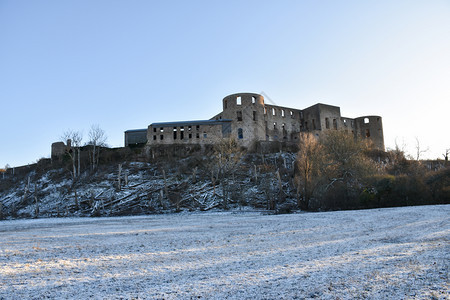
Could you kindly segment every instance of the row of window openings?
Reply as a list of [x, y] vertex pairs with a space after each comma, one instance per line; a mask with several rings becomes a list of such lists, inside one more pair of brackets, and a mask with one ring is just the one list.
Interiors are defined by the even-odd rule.
[[[242, 105], [242, 100], [240, 96], [239, 95], [236, 99], [236, 104], [238, 105]], [[242, 121], [242, 112], [238, 112], [238, 121]], [[275, 108], [271, 108], [272, 114], [272, 116], [276, 116], [276, 110]], [[285, 110], [281, 108], [281, 116], [284, 117], [286, 116]], [[288, 114], [293, 118], [294, 118], [294, 113], [291, 109]], [[256, 97], [252, 97], [252, 104], [256, 104]], [[369, 123], [369, 118], [364, 118], [364, 123], [367, 124]], [[257, 121], [256, 120], [256, 111], [254, 111], [253, 114], [253, 120]], [[267, 112], [267, 107], [264, 107], [264, 113], [266, 116]], [[300, 112], [300, 118], [303, 118], [303, 114], [304, 113]], [[227, 108], [227, 100], [225, 100], [225, 108]], [[380, 118], [377, 118], [378, 122]], [[346, 120], [344, 120], [345, 124]], [[333, 123], [335, 120], [334, 118]], [[240, 118], [239, 116], [240, 113]]]
[[[158, 130], [162, 133], [164, 132], [164, 127], [162, 127]], [[200, 130], [200, 126], [198, 125], [196, 125], [196, 129], [197, 131]], [[188, 126], [188, 131], [192, 131], [192, 126]], [[184, 131], [184, 126], [181, 126], [180, 129], [180, 131]], [[155, 133], [157, 132], [157, 128], [153, 128], [153, 132]], [[177, 131], [177, 127], [173, 127], [173, 131]]]
[[[276, 109], [274, 108], [270, 108], [272, 116], [276, 116], [277, 114]], [[283, 109], [280, 110], [281, 114], [281, 117], [286, 117], [286, 111]], [[289, 113], [290, 117], [293, 118], [295, 117], [294, 111], [290, 110]], [[264, 113], [266, 116], [267, 112], [267, 107], [264, 107]], [[304, 113], [300, 112], [300, 118], [303, 118], [303, 114]]]
[[[236, 104], [238, 105], [242, 105], [242, 100], [240, 96], [239, 95], [236, 99]], [[281, 116], [284, 117], [286, 116], [285, 110], [283, 109], [281, 109]], [[271, 108], [272, 112], [272, 115], [275, 116], [276, 114], [276, 110], [275, 108]], [[294, 113], [291, 109], [289, 112], [289, 113], [292, 118], [294, 118]], [[256, 102], [256, 97], [253, 97], [252, 95], [252, 104], [255, 104]], [[228, 105], [227, 100], [225, 100], [224, 103], [224, 108], [226, 109]], [[267, 107], [264, 107], [264, 114], [267, 114]], [[300, 112], [300, 116], [302, 119], [302, 112]], [[255, 111], [254, 113], [256, 113]]]
[[[243, 120], [242, 115], [242, 111], [237, 111], [237, 119], [238, 121], [242, 121]], [[257, 121], [257, 112], [255, 111], [253, 111], [253, 121]], [[274, 117], [276, 115], [276, 111], [273, 107], [272, 109], [272, 113]], [[281, 116], [284, 117], [285, 117], [285, 110], [281, 110]], [[293, 119], [294, 116], [294, 112], [292, 111], [290, 111], [290, 114]], [[267, 114], [267, 108], [264, 108], [264, 114]], [[300, 114], [302, 118], [302, 113], [300, 113]]]
[[[237, 118], [238, 122], [243, 120], [242, 115], [242, 111], [237, 111]], [[253, 121], [257, 121], [257, 112], [253, 110]], [[333, 128], [337, 130], [337, 120], [333, 118]], [[326, 124], [326, 128], [329, 129], [330, 127], [328, 118], [325, 118]], [[271, 108], [272, 114], [272, 116], [276, 116], [276, 110], [275, 108]], [[284, 109], [281, 109], [281, 116], [284, 117], [286, 116], [285, 111]], [[369, 124], [369, 118], [364, 118], [364, 122], [365, 124]], [[294, 113], [293, 111], [289, 111], [291, 117], [294, 118]], [[314, 123], [316, 122], [315, 121], [314, 119], [312, 120], [313, 124], [313, 128], [315, 131], [316, 127]], [[266, 116], [267, 112], [267, 109], [268, 108], [264, 107], [264, 113]], [[354, 122], [352, 119], [351, 124], [352, 129], [354, 126]], [[347, 126], [347, 120], [343, 120], [345, 126]], [[304, 113], [300, 112], [300, 118], [303, 118], [303, 114]], [[377, 121], [381, 120], [377, 117]], [[306, 121], [305, 124], [307, 123]]]
[[[238, 130], [238, 139], [243, 139], [243, 130], [244, 129], [240, 128]], [[370, 130], [368, 129], [365, 130], [365, 135], [366, 137], [370, 137]], [[184, 138], [184, 133], [182, 130], [180, 133], [180, 140], [183, 140]], [[173, 139], [177, 139], [177, 131], [174, 131], [173, 134]], [[277, 128], [277, 124], [275, 121], [273, 124], [275, 131]], [[192, 139], [193, 136], [192, 133], [189, 133], [188, 136], [189, 139]], [[196, 138], [199, 139], [200, 137], [200, 133], [196, 133]], [[283, 122], [282, 127], [281, 125], [283, 132], [285, 129], [285, 125]], [[203, 138], [207, 138], [207, 133], [203, 133]], [[157, 136], [155, 134], [153, 137], [153, 140], [157, 140]], [[160, 135], [160, 140], [162, 140], [164, 139], [164, 135]], [[314, 125], [314, 121], [313, 119], [313, 123]]]
[[[281, 124], [281, 128], [284, 132], [286, 129], [286, 124], [284, 123]], [[277, 122], [273, 122], [273, 129], [276, 130], [277, 130]]]
[[[241, 96], [237, 96], [236, 99], [236, 105], [242, 105], [242, 100]], [[226, 99], [224, 102], [224, 107], [226, 110], [228, 105], [228, 101]], [[256, 97], [252, 96], [252, 104], [255, 104], [256, 102]]]
[[[180, 140], [183, 140], [184, 138], [184, 131], [180, 131]], [[177, 131], [173, 131], [173, 138], [174, 140], [177, 139]], [[191, 133], [188, 134], [188, 139], [192, 139], [193, 138], [193, 134]], [[162, 134], [158, 136], [160, 140], [164, 140], [164, 135]], [[195, 135], [196, 139], [199, 139], [200, 137], [200, 133], [196, 133]], [[207, 133], [204, 132], [203, 134], [203, 138], [207, 138]], [[153, 135], [153, 140], [157, 140], [157, 135]]]

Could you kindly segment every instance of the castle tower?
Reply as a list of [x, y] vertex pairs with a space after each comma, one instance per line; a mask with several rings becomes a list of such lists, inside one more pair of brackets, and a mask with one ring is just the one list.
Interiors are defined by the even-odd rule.
[[242, 145], [246, 147], [250, 147], [254, 141], [258, 141], [265, 140], [264, 104], [264, 98], [262, 95], [251, 93], [240, 93], [227, 96], [223, 99], [223, 107], [222, 118], [232, 120], [232, 124], [231, 137], [234, 137]]
[[364, 117], [355, 118], [356, 134], [361, 137], [369, 139], [373, 142], [374, 148], [384, 151], [385, 147], [384, 146], [384, 138], [383, 133], [382, 118], [379, 116], [362, 116]]

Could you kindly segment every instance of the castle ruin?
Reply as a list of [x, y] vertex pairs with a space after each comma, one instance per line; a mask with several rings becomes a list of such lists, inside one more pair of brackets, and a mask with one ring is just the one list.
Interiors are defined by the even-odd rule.
[[239, 93], [227, 96], [222, 100], [223, 111], [208, 120], [151, 123], [147, 129], [125, 130], [125, 146], [140, 145], [146, 145], [150, 147], [158, 145], [201, 145], [214, 144], [224, 138], [234, 137], [242, 147], [251, 148], [258, 143], [269, 142], [275, 142], [298, 143], [300, 132], [310, 132], [319, 137], [328, 130], [344, 130], [358, 137], [368, 139], [373, 143], [373, 147], [380, 150], [384, 150], [384, 142], [382, 120], [381, 116], [364, 116], [356, 118], [341, 117], [340, 107], [319, 103], [304, 109], [288, 108], [265, 103], [263, 95], [252, 93]]

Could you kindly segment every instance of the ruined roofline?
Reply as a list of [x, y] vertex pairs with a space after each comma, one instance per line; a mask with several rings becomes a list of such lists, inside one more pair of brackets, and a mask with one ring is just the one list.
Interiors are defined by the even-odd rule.
[[338, 109], [340, 109], [340, 106], [338, 106], [322, 103], [317, 103], [308, 107], [304, 108], [295, 108], [286, 106], [282, 106], [273, 104], [270, 104], [264, 103], [264, 106], [277, 108], [282, 109], [286, 109], [298, 111], [304, 111], [310, 109], [314, 107], [318, 107], [323, 106], [332, 107]]
[[230, 97], [247, 96], [255, 96], [259, 97], [264, 96], [258, 93], [244, 92], [240, 92], [242, 93], [234, 93], [226, 96], [225, 98]]
[[274, 104], [270, 104], [264, 103], [264, 106], [267, 107], [282, 109], [285, 109], [298, 111], [302, 111], [304, 109], [297, 108], [293, 108], [285, 106], [276, 105]]
[[363, 115], [365, 116], [360, 116], [355, 118], [355, 119], [368, 118], [382, 118], [381, 116], [377, 115]]
[[218, 120], [202, 120], [184, 121], [164, 122], [153, 123], [149, 126], [156, 127], [160, 127], [179, 126], [200, 125], [215, 125], [232, 122], [232, 120], [228, 119], [222, 119]]
[[147, 131], [147, 128], [143, 128], [145, 129], [136, 129], [126, 130], [125, 133], [129, 132], [127, 133], [134, 132], [142, 132]]
[[317, 103], [315, 104], [303, 109], [304, 110], [310, 109], [310, 108], [318, 106], [318, 107], [322, 106], [326, 106], [335, 108], [340, 109], [340, 106], [338, 106], [322, 103]]

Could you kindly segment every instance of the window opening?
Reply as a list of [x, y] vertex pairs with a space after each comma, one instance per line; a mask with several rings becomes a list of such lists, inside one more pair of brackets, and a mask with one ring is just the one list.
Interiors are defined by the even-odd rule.
[[364, 118], [364, 123], [367, 124], [369, 123], [369, 118]]
[[164, 133], [164, 128], [162, 126], [160, 129], [161, 134], [163, 131]]
[[207, 133], [205, 131], [203, 134], [203, 138], [207, 138]]
[[283, 108], [281, 111], [281, 116], [284, 117], [285, 117], [285, 111]]
[[163, 140], [164, 139], [164, 135], [160, 135], [160, 140]]
[[268, 108], [264, 107], [264, 115], [268, 114], [267, 113], [267, 109]]
[[275, 108], [272, 108], [272, 115], [275, 116], [276, 115], [276, 111]]
[[273, 127], [275, 131], [276, 129], [276, 122], [273, 122]]
[[189, 133], [188, 137], [190, 138], [188, 139], [192, 139], [192, 133]]
[[188, 126], [188, 131], [191, 131], [192, 130], [192, 126]]
[[153, 140], [156, 140], [157, 138], [157, 136], [155, 134], [153, 137]]
[[243, 130], [244, 129], [240, 128], [238, 130], [238, 137], [239, 139], [243, 139]]
[[335, 119], [333, 119], [333, 127], [336, 131], [337, 129], [337, 120]]
[[252, 96], [252, 104], [255, 104], [256, 102], [256, 97]]
[[370, 137], [370, 130], [368, 129], [366, 129], [365, 134], [366, 137]]
[[291, 118], [294, 118], [294, 113], [291, 109], [290, 114]]
[[236, 99], [236, 101], [237, 105], [241, 105], [242, 103], [241, 95], [240, 97], [239, 95]]
[[253, 121], [257, 121], [257, 112], [255, 111], [253, 111]]
[[156, 128], [153, 128], [153, 132], [156, 132]]
[[196, 133], [196, 137], [198, 140], [200, 136], [199, 133]]
[[196, 130], [199, 130], [200, 128], [200, 126], [198, 125], [196, 125]]
[[237, 121], [242, 121], [242, 111], [237, 111]]
[[330, 128], [329, 119], [327, 118], [325, 118], [325, 121], [326, 129], [329, 129]]

